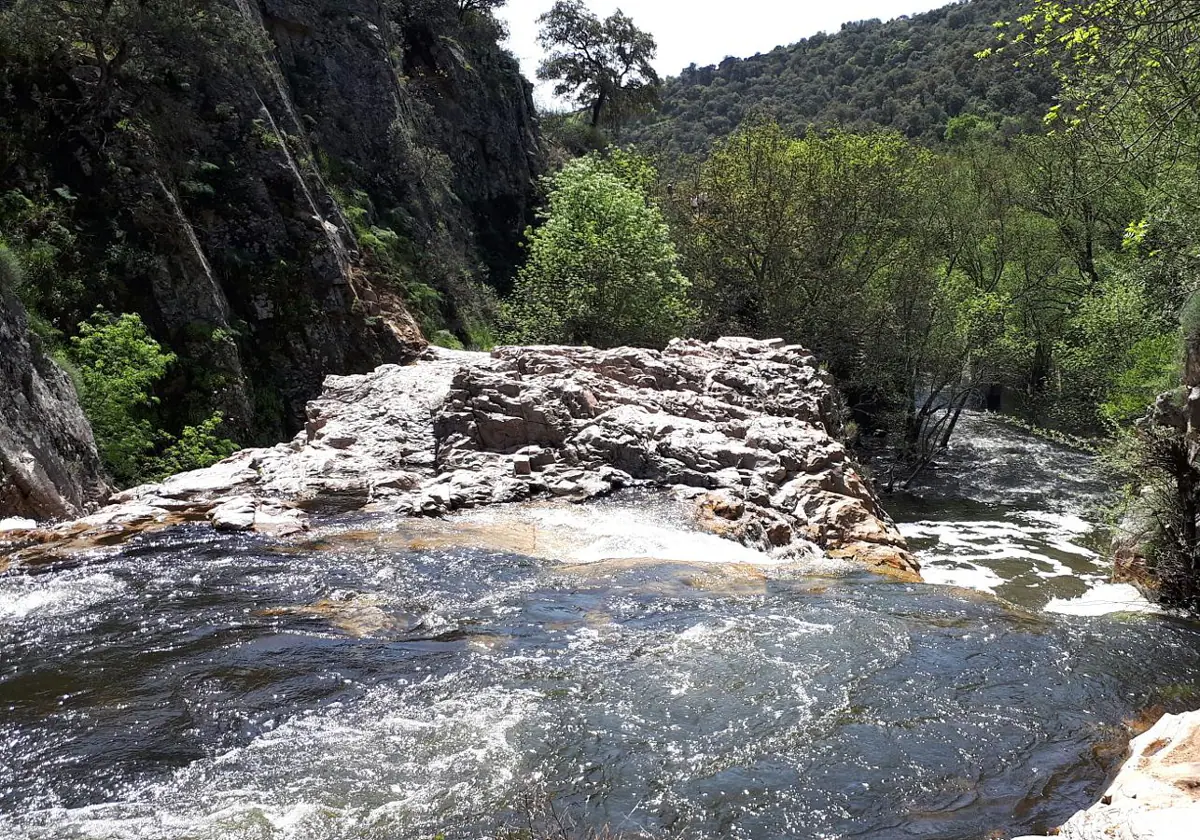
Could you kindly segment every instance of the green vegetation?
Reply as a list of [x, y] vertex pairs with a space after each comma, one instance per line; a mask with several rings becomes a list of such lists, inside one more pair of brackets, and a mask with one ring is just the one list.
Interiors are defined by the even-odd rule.
[[540, 226], [528, 234], [529, 259], [519, 274], [515, 290], [504, 311], [511, 341], [522, 343], [570, 343], [607, 347], [624, 344], [660, 345], [683, 332], [691, 314], [686, 300], [687, 284], [677, 267], [677, 254], [659, 208], [647, 199], [640, 183], [649, 175], [645, 165], [624, 154], [609, 160], [594, 156], [573, 161], [549, 181], [549, 199]]
[[158, 444], [157, 433], [151, 418], [157, 401], [150, 390], [165, 374], [176, 357], [166, 352], [150, 337], [138, 315], [126, 314], [117, 318], [98, 312], [80, 326], [79, 333], [71, 342], [69, 357], [77, 370], [80, 402], [91, 423], [100, 453], [113, 478], [124, 487], [144, 477], [145, 463]]
[[1010, 62], [981, 63], [973, 56], [995, 41], [994, 21], [1016, 17], [1026, 6], [1025, 0], [975, 0], [888, 22], [873, 20], [845, 24], [839, 32], [819, 35], [748, 58], [727, 58], [719, 66], [689, 67], [664, 84], [662, 116], [646, 121], [632, 133], [638, 141], [673, 154], [699, 152], [737, 128], [748, 116], [767, 114], [793, 133], [839, 128], [860, 133], [886, 129], [927, 145], [940, 143], [959, 117], [986, 120], [1003, 138], [1036, 130], [1058, 87], [1054, 74], [1041, 68], [1013, 68]]
[[92, 426], [100, 454], [113, 479], [122, 487], [180, 472], [210, 465], [236, 451], [236, 444], [219, 436], [220, 416], [215, 415], [196, 426], [186, 426], [176, 440], [159, 426], [158, 399], [153, 390], [177, 359], [150, 336], [138, 315], [126, 313], [118, 317], [99, 311], [81, 324], [66, 353], [68, 366], [74, 376], [82, 406]]
[[218, 413], [197, 425], [185, 427], [177, 439], [170, 443], [153, 463], [155, 478], [164, 478], [181, 472], [208, 467], [236, 452], [240, 448], [235, 442], [223, 437], [219, 431], [224, 420]]
[[16, 290], [24, 281], [24, 273], [21, 265], [16, 256], [3, 241], [0, 241], [0, 292]]
[[[981, 60], [996, 38], [995, 19], [1017, 11], [1019, 3], [982, 0], [890, 23], [849, 24], [842, 32], [708, 71], [689, 70], [669, 85], [662, 119], [640, 132], [654, 151], [656, 168], [621, 150], [593, 150], [604, 139], [563, 117], [555, 129], [565, 151], [583, 155], [552, 179], [548, 210], [530, 238], [530, 257], [507, 308], [513, 340], [658, 343], [683, 328], [704, 339], [731, 333], [796, 340], [815, 350], [836, 376], [859, 431], [887, 437], [917, 473], [947, 446], [962, 410], [988, 394], [1001, 395], [1006, 408], [1032, 426], [1062, 434], [1111, 435], [1137, 418], [1179, 372], [1179, 285], [1188, 281], [1198, 249], [1182, 247], [1195, 228], [1180, 201], [1180, 181], [1158, 182], [1157, 158], [1130, 159], [1112, 133], [1084, 132], [1082, 116], [1066, 121], [1051, 104], [1055, 92], [1080, 90], [1080, 82], [1041, 60]], [[638, 225], [595, 224], [608, 211], [625, 220], [644, 207], [662, 211], [684, 281], [672, 281], [666, 309], [672, 329], [630, 330], [595, 302], [606, 283], [631, 288], [625, 253], [641, 253], [647, 231], [660, 238], [657, 218]], [[721, 120], [703, 121], [679, 102], [699, 89], [701, 110], [722, 101]], [[1071, 36], [1046, 32], [1005, 38], [1042, 45]], [[640, 302], [630, 310], [653, 320], [661, 306]], [[1089, 89], [1092, 103], [1113, 84], [1111, 74]], [[654, 283], [632, 284], [662, 301]], [[747, 103], [760, 100], [770, 105], [753, 113]], [[910, 94], [922, 110], [904, 112]]]

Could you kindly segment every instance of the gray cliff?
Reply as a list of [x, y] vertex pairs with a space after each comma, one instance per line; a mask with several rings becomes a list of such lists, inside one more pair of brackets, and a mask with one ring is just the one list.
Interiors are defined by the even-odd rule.
[[25, 311], [11, 291], [0, 286], [0, 518], [12, 516], [53, 519], [80, 515], [106, 498], [109, 491], [89, 426], [79, 406], [72, 382], [63, 370], [46, 357], [36, 336], [28, 332]]
[[221, 411], [229, 436], [243, 442], [272, 442], [301, 428], [305, 406], [329, 374], [366, 373], [382, 363], [410, 362], [424, 348], [426, 335], [445, 328], [465, 338], [483, 322], [495, 289], [505, 290], [517, 262], [521, 233], [532, 220], [541, 154], [529, 84], [521, 77], [516, 60], [499, 46], [500, 28], [489, 15], [462, 12], [453, 0], [228, 0], [220, 4], [244, 45], [208, 44], [163, 70], [131, 62], [106, 92], [95, 71], [65, 52], [29, 65], [0, 55], [0, 109], [11, 116], [12, 165], [0, 169], [0, 192], [18, 205], [28, 198], [42, 213], [7, 223], [10, 243], [44, 237], [42, 218], [52, 217], [74, 244], [30, 291], [40, 316], [67, 335], [96, 308], [140, 314], [154, 337], [184, 360], [160, 395], [173, 430]]

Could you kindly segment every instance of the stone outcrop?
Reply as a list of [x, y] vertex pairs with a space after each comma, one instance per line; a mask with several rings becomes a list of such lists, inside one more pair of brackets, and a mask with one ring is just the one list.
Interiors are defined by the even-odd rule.
[[[1130, 745], [1130, 756], [1098, 804], [1075, 815], [1063, 825], [1055, 836], [1068, 840], [1192, 840], [1200, 829], [1200, 711], [1177, 715], [1165, 715], [1151, 729], [1134, 739]], [[1032, 837], [1023, 837], [1016, 840], [1039, 840]]]
[[45, 355], [36, 336], [29, 332], [24, 309], [12, 293], [0, 286], [0, 517], [26, 517], [52, 519], [80, 516], [103, 500], [109, 491], [89, 424], [82, 413], [70, 377]]
[[1200, 486], [1200, 340], [1188, 339], [1180, 387], [1159, 395], [1144, 417], [1136, 422], [1141, 493], [1129, 503], [1111, 542], [1115, 579], [1131, 582], [1161, 604], [1200, 615], [1200, 582], [1192, 557], [1200, 543], [1200, 508], [1196, 488]]
[[303, 527], [298, 511], [366, 509], [412, 515], [440, 515], [477, 506], [545, 498], [582, 501], [631, 486], [671, 487], [694, 511], [699, 524], [749, 546], [782, 555], [811, 552], [814, 546], [883, 571], [916, 579], [917, 565], [836, 435], [839, 423], [833, 388], [808, 351], [782, 342], [727, 338], [710, 344], [677, 340], [664, 351], [552, 347], [502, 348], [490, 354], [429, 350], [419, 362], [406, 366], [384, 365], [370, 374], [327, 378], [323, 395], [309, 404], [306, 428], [292, 442], [271, 448], [245, 450], [215, 466], [123, 492], [92, 521], [103, 524], [126, 511], [160, 518], [209, 516], [219, 528], [282, 532]]

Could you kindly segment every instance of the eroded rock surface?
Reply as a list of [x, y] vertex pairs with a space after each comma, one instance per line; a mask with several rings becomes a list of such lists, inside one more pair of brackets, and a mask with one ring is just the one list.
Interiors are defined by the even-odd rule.
[[915, 578], [918, 566], [844, 448], [835, 439], [837, 420], [833, 389], [807, 350], [781, 342], [726, 338], [710, 344], [679, 340], [664, 351], [551, 347], [503, 348], [488, 354], [431, 350], [414, 365], [381, 367], [366, 375], [327, 378], [323, 395], [308, 405], [306, 429], [289, 443], [270, 448], [246, 450], [213, 467], [120, 493], [103, 517], [126, 507], [161, 510], [163, 517], [206, 513], [219, 527], [241, 530], [301, 527], [287, 507], [322, 511], [364, 509], [415, 515], [439, 515], [484, 505], [548, 498], [582, 501], [635, 485], [670, 487], [691, 504], [699, 523], [751, 547], [779, 554], [810, 552], [813, 545], [880, 570]]
[[62, 518], [81, 515], [104, 499], [109, 490], [91, 430], [79, 405], [73, 385], [66, 373], [45, 355], [36, 336], [29, 332], [24, 308], [10, 290], [0, 287], [0, 517]]
[[[1084, 811], [1080, 811], [1059, 829], [1057, 836], [1066, 840], [1190, 840], [1200, 834], [1200, 710], [1178, 715], [1165, 715], [1151, 729], [1134, 739], [1130, 745], [1130, 756], [1099, 803]], [[1040, 840], [1031, 836], [1016, 840]]]

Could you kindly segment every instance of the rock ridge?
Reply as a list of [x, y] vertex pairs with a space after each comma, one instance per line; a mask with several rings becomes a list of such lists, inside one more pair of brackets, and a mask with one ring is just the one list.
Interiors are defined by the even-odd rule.
[[286, 533], [305, 527], [306, 513], [357, 509], [433, 517], [485, 505], [551, 498], [580, 502], [631, 486], [669, 487], [689, 506], [700, 526], [775, 556], [802, 556], [819, 549], [884, 572], [918, 580], [918, 565], [845, 448], [836, 439], [840, 422], [834, 387], [807, 350], [778, 341], [724, 338], [710, 343], [679, 339], [662, 351], [630, 348], [505, 347], [488, 354], [430, 349], [413, 365], [383, 365], [369, 374], [327, 377], [322, 395], [308, 404], [306, 428], [288, 444], [245, 450], [212, 467], [122, 492], [87, 524], [98, 527], [122, 523], [207, 518], [220, 528]]

